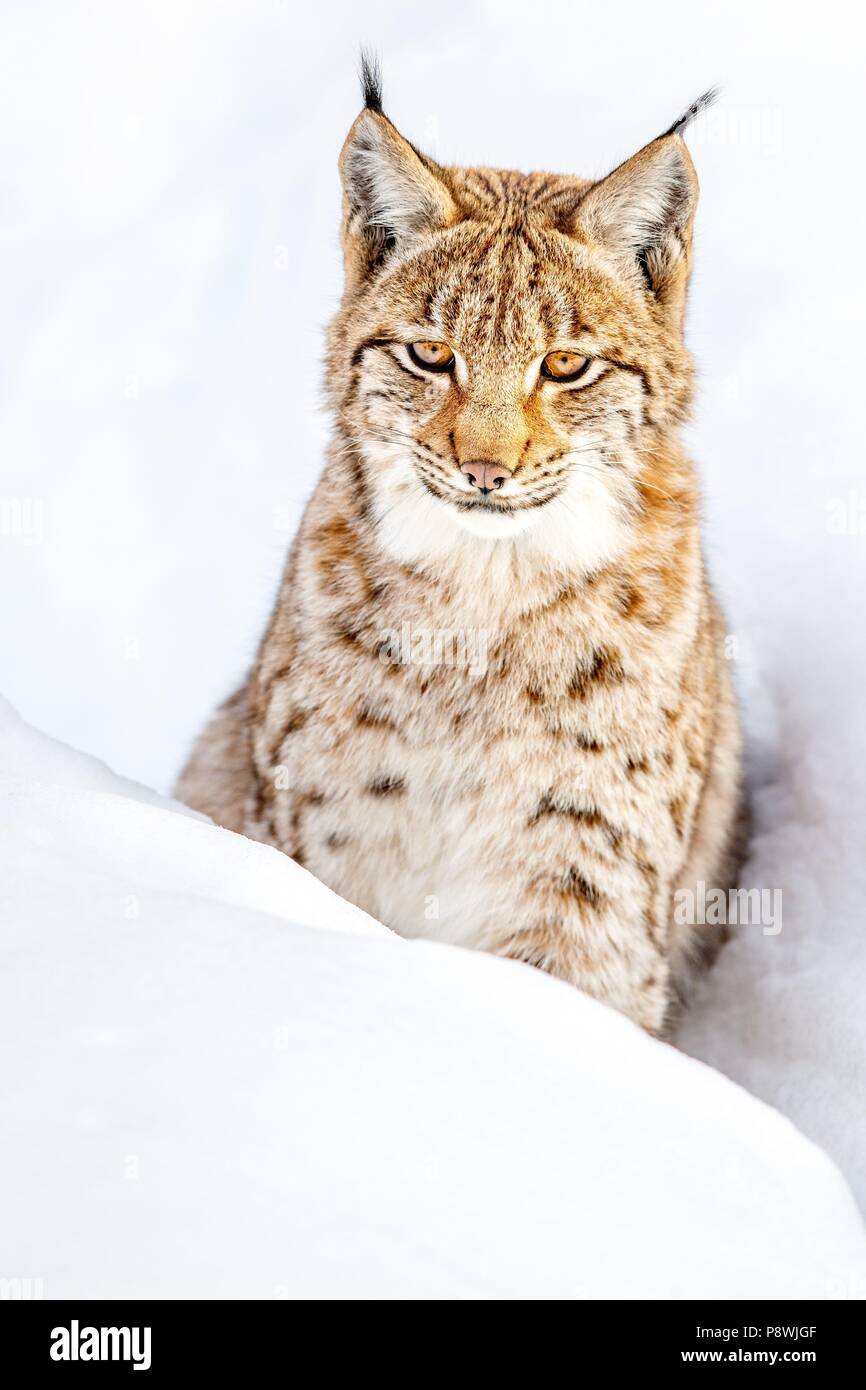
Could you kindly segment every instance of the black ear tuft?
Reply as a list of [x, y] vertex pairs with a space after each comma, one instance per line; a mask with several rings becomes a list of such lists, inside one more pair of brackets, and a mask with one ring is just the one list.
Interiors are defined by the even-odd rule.
[[360, 58], [360, 72], [363, 100], [365, 108], [382, 114], [382, 81], [380, 65], [377, 55], [371, 50], [362, 48]]
[[699, 114], [715, 103], [719, 96], [719, 87], [712, 87], [695, 100], [670, 128], [663, 132], [663, 137], [674, 135], [682, 136], [689, 125]]

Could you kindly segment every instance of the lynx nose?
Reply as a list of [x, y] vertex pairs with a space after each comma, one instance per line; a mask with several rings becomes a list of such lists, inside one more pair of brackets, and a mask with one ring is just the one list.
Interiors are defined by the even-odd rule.
[[511, 476], [511, 470], [499, 464], [486, 460], [473, 460], [461, 465], [461, 472], [466, 475], [472, 485], [485, 495], [500, 488], [505, 480]]

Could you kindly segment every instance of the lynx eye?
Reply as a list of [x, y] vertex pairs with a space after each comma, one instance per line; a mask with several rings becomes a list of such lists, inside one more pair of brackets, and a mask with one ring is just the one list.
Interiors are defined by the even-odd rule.
[[564, 351], [555, 351], [550, 353], [544, 358], [541, 368], [541, 375], [547, 379], [562, 382], [574, 381], [583, 375], [590, 363], [590, 359], [577, 353]]
[[408, 351], [411, 358], [416, 365], [428, 371], [439, 372], [449, 371], [453, 368], [455, 360], [453, 351], [445, 342], [429, 341], [414, 342], [408, 346]]

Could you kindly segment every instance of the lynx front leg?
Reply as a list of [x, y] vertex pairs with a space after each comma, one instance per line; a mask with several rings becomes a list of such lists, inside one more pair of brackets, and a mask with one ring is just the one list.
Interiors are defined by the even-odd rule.
[[570, 983], [594, 997], [617, 1008], [654, 1035], [664, 1034], [674, 998], [671, 977], [667, 878], [650, 860], [646, 846], [614, 825], [596, 809], [590, 810], [551, 796], [544, 797], [528, 826], [527, 852], [514, 895], [514, 914], [486, 946], [496, 953], [524, 961]]
[[[525, 962], [567, 982], [593, 997], [621, 1011], [651, 1034], [662, 1037], [666, 1034], [672, 997], [670, 964], [661, 951], [645, 941], [643, 924], [606, 923], [602, 918], [591, 919], [579, 912], [516, 931], [493, 948], [497, 954]], [[631, 951], [623, 944], [629, 937], [634, 943]]]

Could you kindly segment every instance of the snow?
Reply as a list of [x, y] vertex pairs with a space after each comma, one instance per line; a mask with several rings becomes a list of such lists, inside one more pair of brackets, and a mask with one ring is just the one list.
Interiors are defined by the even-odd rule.
[[[742, 881], [781, 889], [784, 925], [776, 938], [747, 927], [725, 949], [679, 1035], [679, 1045], [718, 1068], [790, 1116], [804, 1132], [822, 1144], [844, 1170], [862, 1205], [866, 1206], [866, 1048], [864, 929], [864, 827], [866, 823], [866, 739], [860, 690], [856, 689], [849, 634], [838, 629], [809, 632], [808, 642], [815, 665], [794, 688], [778, 688], [774, 702], [778, 720], [775, 764], [756, 788], [756, 835]], [[775, 647], [782, 662], [782, 641]]]
[[[861, 364], [866, 285], [855, 267], [866, 202], [860, 68], [866, 17], [850, 4], [775, 7], [663, 3], [648, 50], [644, 6], [568, 10], [539, 0], [529, 28], [518, 0], [442, 0], [435, 13], [392, 3], [319, 7], [181, 0], [48, 11], [19, 1], [2, 9], [1, 153], [0, 590], [5, 596], [1, 689], [46, 738], [5, 717], [2, 905], [12, 925], [9, 1011], [20, 1153], [21, 1208], [4, 1227], [3, 1266], [48, 1277], [57, 1290], [148, 1286], [271, 1290], [297, 1278], [296, 1248], [320, 1288], [365, 1259], [383, 1288], [396, 1269], [407, 1288], [572, 1279], [593, 1289], [644, 1278], [667, 1229], [693, 1238], [669, 1253], [692, 1290], [799, 1279], [808, 1241], [843, 1282], [862, 1256], [836, 1176], [782, 1121], [716, 1075], [639, 1036], [607, 1012], [517, 968], [391, 938], [270, 851], [223, 834], [163, 799], [196, 730], [245, 669], [264, 624], [287, 545], [322, 460], [321, 330], [339, 294], [337, 152], [358, 104], [353, 72], [361, 39], [382, 49], [388, 109], [415, 141], [443, 159], [605, 172], [718, 80], [724, 97], [689, 138], [703, 187], [688, 334], [702, 375], [690, 446], [705, 478], [708, 557], [726, 606], [749, 737], [757, 827], [743, 883], [783, 893], [782, 932], [743, 928], [723, 953], [683, 1028], [678, 1044], [780, 1110], [826, 1150], [866, 1205], [866, 938], [863, 931], [866, 740], [862, 709], [866, 531]], [[635, 1139], [653, 1154], [645, 1175], [620, 1168]], [[124, 1154], [141, 1153], [142, 1181], [117, 1181]], [[141, 790], [53, 739], [99, 756]]]
[[784, 1118], [715, 1072], [647, 1036], [619, 1015], [527, 966], [428, 942], [406, 942], [347, 906], [285, 856], [214, 826], [26, 728], [6, 703], [0, 709], [0, 853], [4, 866], [0, 1000], [4, 1133], [0, 1162], [0, 1262], [4, 1276], [39, 1281], [45, 1297], [859, 1297], [866, 1289], [866, 1241], [851, 1195], [831, 1162]]

